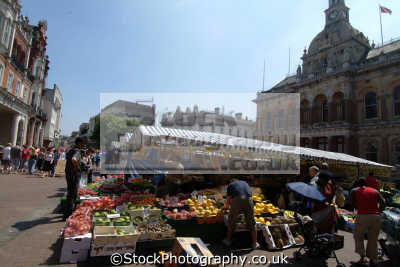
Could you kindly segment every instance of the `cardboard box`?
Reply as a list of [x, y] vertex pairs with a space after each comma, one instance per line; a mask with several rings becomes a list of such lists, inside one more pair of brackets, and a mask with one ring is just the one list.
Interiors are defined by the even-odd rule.
[[[289, 227], [286, 223], [285, 225], [278, 225], [264, 226], [262, 230], [268, 249], [273, 250], [287, 249], [288, 248], [296, 244], [293, 237], [290, 232]], [[283, 245], [279, 246], [278, 244], [279, 240], [275, 235], [273, 231], [278, 230], [281, 236], [282, 242], [283, 240]]]
[[[129, 226], [118, 226], [114, 227], [102, 226], [95, 226], [94, 231], [93, 246], [116, 246], [128, 244], [135, 244], [141, 235], [137, 233], [135, 227]], [[124, 235], [118, 235], [117, 233], [118, 229], [120, 229], [131, 232], [133, 232], [136, 234]]]
[[[212, 257], [214, 256], [200, 238], [186, 237], [188, 238], [179, 237], [177, 237], [175, 243], [173, 247], [172, 254], [178, 257], [185, 254], [190, 255], [193, 257], [198, 257], [203, 256]], [[207, 266], [218, 266], [218, 264], [211, 264]]]
[[115, 253], [121, 253], [119, 254], [130, 253], [134, 253], [136, 250], [136, 241], [135, 243], [129, 244], [113, 245], [93, 246], [90, 252], [90, 256], [92, 257], [101, 256], [109, 256]]
[[89, 252], [92, 239], [92, 235], [93, 234], [89, 233], [88, 234], [80, 236], [64, 238], [61, 253], [60, 259], [60, 263], [74, 263], [84, 261], [86, 261], [88, 257]]

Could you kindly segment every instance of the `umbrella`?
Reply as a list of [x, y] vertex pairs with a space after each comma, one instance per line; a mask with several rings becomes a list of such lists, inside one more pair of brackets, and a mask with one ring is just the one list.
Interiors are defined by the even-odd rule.
[[320, 201], [322, 201], [321, 202], [325, 200], [325, 198], [316, 186], [312, 186], [302, 182], [293, 182], [295, 183], [290, 183], [285, 186], [288, 188], [288, 189], [293, 191], [304, 197], [315, 200]]

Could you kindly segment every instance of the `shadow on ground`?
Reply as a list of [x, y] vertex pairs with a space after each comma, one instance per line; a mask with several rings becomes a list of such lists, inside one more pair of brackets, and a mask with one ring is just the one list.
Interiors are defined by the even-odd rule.
[[64, 196], [66, 191], [66, 189], [64, 188], [59, 188], [58, 190], [57, 188], [57, 193], [56, 193], [52, 195], [48, 196], [48, 198], [60, 198]]
[[62, 216], [59, 216], [55, 217], [44, 217], [37, 219], [29, 221], [24, 221], [18, 222], [13, 225], [12, 224], [12, 228], [18, 229], [20, 231], [24, 231], [32, 228], [38, 225], [45, 224], [50, 224], [62, 222]]

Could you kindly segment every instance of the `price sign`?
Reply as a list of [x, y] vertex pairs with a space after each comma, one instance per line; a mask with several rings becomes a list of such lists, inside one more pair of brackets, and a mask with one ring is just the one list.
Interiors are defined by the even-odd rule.
[[120, 216], [120, 214], [107, 214], [107, 218], [111, 219], [115, 218], [119, 218]]

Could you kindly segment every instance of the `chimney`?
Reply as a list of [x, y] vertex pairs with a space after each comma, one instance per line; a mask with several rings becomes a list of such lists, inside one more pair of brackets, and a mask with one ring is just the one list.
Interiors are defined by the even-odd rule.
[[215, 113], [218, 115], [220, 115], [220, 108], [218, 107], [215, 108]]

